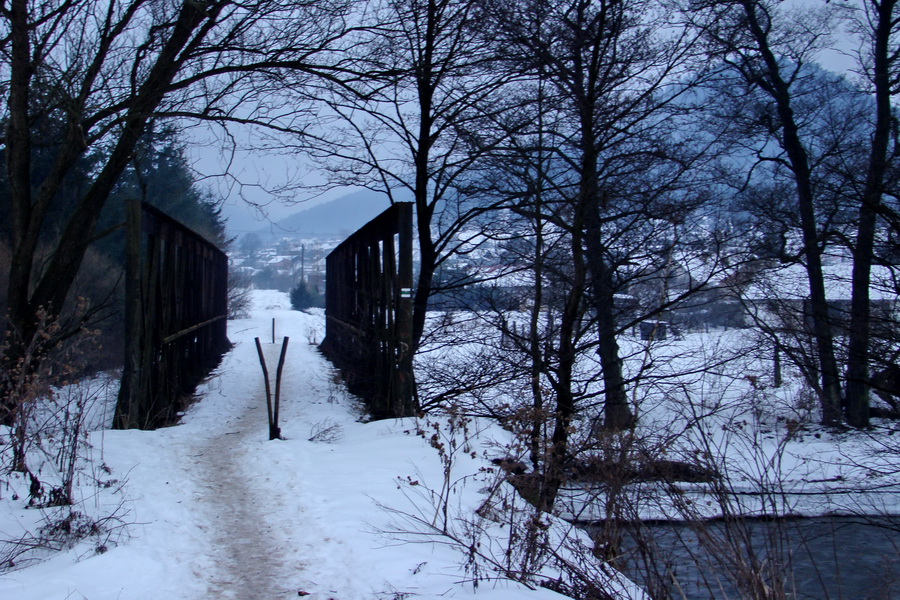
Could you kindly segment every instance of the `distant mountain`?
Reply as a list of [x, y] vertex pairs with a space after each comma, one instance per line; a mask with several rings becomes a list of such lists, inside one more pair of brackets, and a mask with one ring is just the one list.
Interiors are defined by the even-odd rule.
[[258, 231], [259, 236], [273, 236], [277, 238], [301, 238], [343, 236], [352, 233], [389, 207], [386, 195], [367, 190], [362, 190], [297, 212]]

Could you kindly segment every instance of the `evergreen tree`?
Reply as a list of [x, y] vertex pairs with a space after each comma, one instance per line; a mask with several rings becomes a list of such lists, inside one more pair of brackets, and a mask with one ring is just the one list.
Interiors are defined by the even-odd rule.
[[110, 204], [110, 209], [116, 213], [113, 220], [118, 223], [124, 221], [124, 201], [130, 197], [136, 197], [156, 207], [220, 247], [224, 247], [228, 241], [225, 230], [225, 222], [218, 204], [209, 192], [196, 186], [192, 169], [186, 155], [186, 146], [179, 138], [176, 130], [170, 126], [161, 126], [157, 132], [155, 127], [145, 135], [131, 167], [125, 172]]
[[290, 292], [291, 305], [294, 310], [304, 310], [308, 308], [321, 307], [323, 304], [321, 296], [315, 288], [310, 286], [307, 282], [301, 280]]

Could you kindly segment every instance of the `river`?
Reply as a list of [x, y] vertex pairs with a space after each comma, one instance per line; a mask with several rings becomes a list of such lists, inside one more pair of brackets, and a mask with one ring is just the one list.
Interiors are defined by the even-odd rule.
[[[878, 521], [853, 517], [821, 517], [817, 518], [780, 520], [743, 520], [728, 526], [721, 522], [709, 522], [702, 531], [683, 523], [645, 523], [624, 535], [621, 569], [631, 578], [650, 589], [655, 582], [664, 581], [667, 590], [653, 594], [656, 600], [668, 598], [690, 600], [737, 600], [751, 596], [739, 593], [732, 575], [738, 571], [731, 558], [739, 554], [733, 551], [735, 547], [752, 550], [741, 552], [747, 563], [753, 555], [783, 578], [785, 597], [800, 600], [900, 600], [900, 517], [887, 517]], [[652, 541], [653, 553], [640, 553], [647, 541]], [[596, 532], [600, 527], [592, 526], [589, 531]]]

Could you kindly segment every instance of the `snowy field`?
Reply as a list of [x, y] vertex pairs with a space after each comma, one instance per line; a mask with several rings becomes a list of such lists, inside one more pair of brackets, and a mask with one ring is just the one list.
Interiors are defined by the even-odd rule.
[[[420, 423], [410, 420], [364, 423], [357, 402], [349, 397], [315, 345], [323, 335], [324, 318], [290, 310], [286, 294], [256, 292], [254, 318], [229, 322], [229, 336], [235, 346], [212, 377], [198, 391], [199, 401], [189, 408], [179, 425], [150, 432], [106, 430], [100, 424], [111, 419], [112, 385], [93, 393], [94, 428], [83, 447], [75, 491], [89, 533], [75, 541], [65, 535], [51, 536], [62, 551], [35, 550], [17, 557], [0, 576], [0, 597], [4, 600], [192, 600], [222, 598], [267, 600], [303, 596], [316, 600], [354, 600], [467, 597], [475, 593], [486, 600], [558, 598], [559, 594], [510, 582], [477, 565], [495, 549], [479, 549], [477, 557], [430, 526], [453, 533], [456, 524], [441, 528], [442, 508], [469, 523], [497, 475], [487, 468], [496, 430], [479, 432], [485, 425], [469, 422], [463, 446], [449, 459], [416, 431], [420, 427], [446, 435], [448, 422]], [[14, 478], [0, 489], [0, 540], [44, 539], [41, 527], [53, 521], [54, 509], [25, 508], [27, 482]], [[290, 337], [282, 389], [281, 428], [284, 440], [269, 441], [263, 382], [253, 338], [261, 337], [273, 374], [283, 335]], [[503, 527], [490, 521], [490, 544], [502, 545]], [[561, 525], [560, 534], [584, 542], [583, 536]], [[277, 344], [271, 344], [272, 318], [276, 320]]]
[[[642, 598], [640, 590], [592, 556], [586, 534], [558, 518], [543, 515], [538, 522], [543, 548], [535, 555], [523, 556], [520, 545], [530, 508], [506, 483], [490, 459], [517, 457], [515, 437], [487, 419], [433, 418], [366, 422], [358, 402], [346, 394], [339, 377], [315, 349], [324, 334], [324, 315], [290, 311], [286, 294], [255, 291], [253, 318], [229, 322], [229, 336], [235, 346], [204, 385], [179, 425], [151, 432], [109, 430], [116, 389], [115, 381], [103, 377], [57, 396], [74, 395], [87, 407], [89, 436], [79, 447], [74, 493], [78, 504], [73, 508], [27, 508], [29, 482], [15, 472], [0, 485], [1, 600], [133, 600], [230, 598], [240, 600], [308, 597], [314, 600], [385, 600], [478, 597], [494, 600], [563, 597], [537, 584], [570, 579], [579, 569], [617, 598]], [[772, 388], [765, 364], [744, 332], [732, 331], [678, 336], [648, 352], [634, 337], [623, 341], [629, 370], [656, 382], [639, 399], [641, 422], [632, 442], [638, 452], [660, 452], [668, 458], [714, 464], [726, 478], [727, 501], [706, 483], [630, 483], [617, 492], [637, 518], [719, 517], [724, 506], [740, 515], [900, 514], [900, 430], [894, 422], [878, 421], [870, 432], [841, 432], [820, 428], [797, 385]], [[263, 381], [253, 338], [260, 337], [273, 375], [284, 335], [290, 338], [282, 389], [281, 440], [269, 441]], [[604, 518], [605, 492], [587, 484], [564, 489], [557, 508], [562, 516], [584, 520]], [[490, 335], [478, 333], [483, 344], [443, 349], [444, 366], [473, 364], [472, 357], [491, 345]], [[53, 456], [35, 453], [28, 466], [44, 480], [52, 480]], [[493, 402], [508, 402], [510, 390], [499, 385]], [[272, 343], [272, 319], [276, 325], [276, 344]]]
[[[869, 431], [845, 430], [821, 426], [817, 403], [795, 370], [784, 364], [784, 385], [773, 386], [771, 361], [761, 355], [754, 330], [732, 330], [688, 334], [661, 344], [645, 354], [633, 337], [624, 344], [631, 376], [647, 379], [641, 397], [634, 401], [641, 418], [632, 442], [635, 453], [701, 466], [722, 475], [722, 481], [712, 484], [676, 480], [672, 485], [636, 484], [625, 490], [640, 503], [639, 516], [646, 519], [681, 520], [688, 518], [720, 518], [727, 514], [757, 517], [806, 517], [826, 515], [900, 515], [900, 422], [875, 418]], [[570, 488], [565, 495], [571, 502], [559, 506], [566, 517], [586, 521], [602, 519], [603, 494], [581, 488]]]
[[[601, 434], [591, 427], [591, 418], [602, 416], [600, 366], [594, 352], [584, 352], [576, 368], [574, 388], [581, 394], [579, 420], [570, 437], [571, 452], [582, 460], [630, 457], [634, 462], [670, 461], [721, 475], [715, 483], [672, 478], [667, 481], [629, 482], [616, 492], [625, 513], [618, 517], [657, 520], [685, 520], [719, 518], [726, 514], [756, 517], [796, 517], [830, 515], [900, 515], [900, 422], [873, 418], [870, 430], [843, 430], [821, 426], [817, 403], [796, 369], [782, 360], [783, 385], [775, 386], [770, 348], [755, 329], [714, 329], [703, 332], [686, 332], [647, 342], [631, 331], [619, 338], [626, 379], [641, 382], [630, 387], [630, 405], [640, 421], [633, 432]], [[509, 347], [486, 319], [460, 313], [449, 319], [456, 344], [446, 345], [437, 340], [420, 360], [419, 382], [435, 395], [465, 379], [473, 386], [492, 377], [500, 379], [514, 362]], [[602, 487], [576, 478], [563, 489], [556, 510], [564, 518], [585, 522], [607, 519], [607, 495]], [[527, 376], [457, 399], [477, 411], [491, 405], [500, 415], [530, 403]], [[520, 439], [519, 449], [508, 452], [527, 463], [527, 449]]]

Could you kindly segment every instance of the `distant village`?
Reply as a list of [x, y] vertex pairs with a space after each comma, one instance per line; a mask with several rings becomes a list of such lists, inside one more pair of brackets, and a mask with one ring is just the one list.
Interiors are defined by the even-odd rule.
[[[689, 302], [662, 312], [634, 332], [652, 328], [655, 336], [665, 336], [667, 328], [674, 332], [711, 328], [745, 328], [759, 322], [780, 323], [787, 313], [802, 312], [807, 293], [804, 274], [797, 265], [753, 269], [756, 274], [743, 273], [741, 284], [735, 285], [735, 275], [726, 270], [723, 275], [698, 286], [696, 280], [708, 267], [690, 259], [676, 262], [658, 279], [665, 282], [665, 291], [631, 288], [616, 295], [617, 321], [630, 322], [641, 302], [659, 302], [658, 295], [677, 296], [693, 285], [700, 288]], [[459, 234], [472, 245], [467, 251], [446, 261], [436, 275], [435, 290], [430, 305], [435, 310], [514, 310], [526, 307], [533, 284], [521, 257], [497, 240], [485, 240], [469, 231]], [[277, 239], [250, 232], [240, 238], [230, 251], [232, 277], [239, 278], [249, 287], [290, 292], [302, 282], [310, 294], [324, 300], [327, 255], [345, 239], [346, 235], [316, 235]], [[833, 257], [825, 266], [829, 293], [829, 303], [837, 320], [841, 323], [849, 307], [849, 262]], [[897, 311], [897, 289], [893, 270], [878, 265], [874, 270], [871, 293], [873, 310], [884, 319]]]
[[306, 239], [295, 239], [285, 238], [266, 244], [259, 235], [252, 233], [242, 236], [229, 253], [232, 276], [248, 281], [257, 289], [276, 289], [287, 293], [300, 282], [305, 282], [310, 289], [320, 294], [324, 293], [325, 265], [325, 257], [344, 239], [340, 237], [313, 237]]

